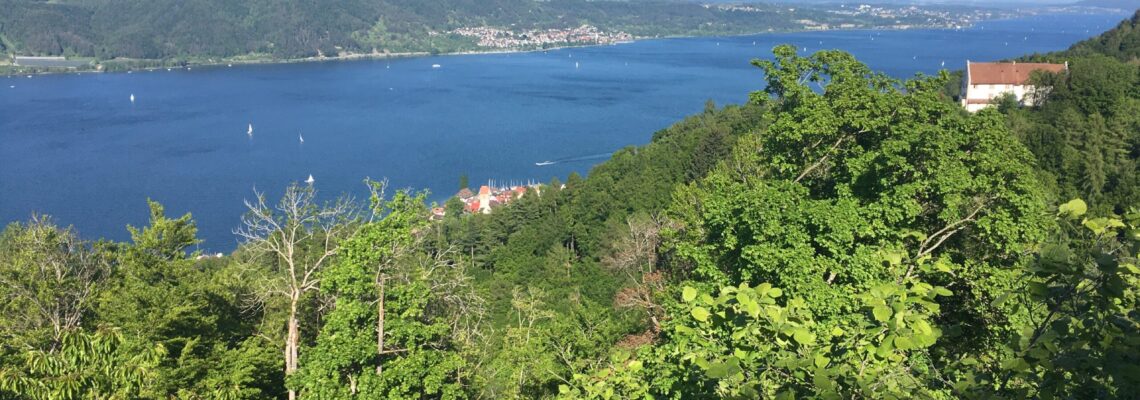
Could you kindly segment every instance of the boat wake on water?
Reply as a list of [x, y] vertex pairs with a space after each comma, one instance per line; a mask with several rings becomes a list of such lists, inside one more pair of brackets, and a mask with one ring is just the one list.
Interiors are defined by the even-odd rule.
[[546, 166], [555, 164], [586, 161], [605, 159], [611, 157], [613, 153], [600, 153], [590, 155], [569, 157], [553, 160], [548, 160], [534, 163], [537, 166]]

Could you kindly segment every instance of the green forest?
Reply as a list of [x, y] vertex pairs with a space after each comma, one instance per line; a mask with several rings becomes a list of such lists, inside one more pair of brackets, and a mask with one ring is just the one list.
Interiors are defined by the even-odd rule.
[[1140, 16], [1139, 12], [1114, 29], [1065, 51], [1023, 58], [1070, 63], [1069, 72], [1032, 78], [1052, 90], [1034, 107], [1007, 101], [972, 115], [961, 109], [949, 89], [957, 86], [951, 73], [895, 81], [837, 49], [801, 55], [791, 46], [776, 47], [771, 58], [751, 61], [765, 82], [743, 105], [706, 105], [705, 110], [656, 133], [649, 144], [620, 150], [585, 176], [555, 180], [490, 214], [464, 214], [458, 199], [448, 200], [444, 219], [432, 221], [424, 192], [366, 179], [371, 196], [364, 202], [317, 193], [313, 185], [294, 184], [278, 199], [255, 193], [236, 227], [242, 246], [225, 257], [200, 257], [193, 215], [167, 216], [161, 204], [150, 202], [150, 224], [129, 227], [131, 241], [92, 240], [42, 214], [5, 228], [0, 241], [0, 399], [96, 399], [761, 398], [931, 398], [1134, 398], [1140, 391], [1140, 163]]

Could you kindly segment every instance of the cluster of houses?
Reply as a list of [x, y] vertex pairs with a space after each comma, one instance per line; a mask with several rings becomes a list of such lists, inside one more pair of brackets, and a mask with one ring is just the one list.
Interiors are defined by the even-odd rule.
[[[468, 213], [476, 213], [489, 214], [494, 209], [507, 204], [524, 196], [532, 189], [535, 195], [541, 195], [542, 185], [533, 183], [525, 185], [514, 185], [502, 186], [484, 185], [479, 188], [478, 193], [474, 192], [468, 188], [463, 188], [454, 196], [464, 203], [464, 210]], [[446, 210], [442, 207], [434, 207], [432, 211], [432, 219], [443, 219]]]
[[570, 44], [609, 44], [633, 40], [630, 34], [622, 32], [611, 33], [601, 31], [596, 27], [588, 25], [583, 25], [576, 28], [560, 29], [530, 30], [519, 32], [491, 27], [471, 27], [455, 29], [452, 33], [475, 38], [479, 46], [487, 48], [503, 49], [538, 48]]
[[1032, 85], [1031, 80], [1033, 73], [1037, 72], [1058, 73], [1068, 72], [1068, 64], [1032, 63], [971, 62], [967, 60], [960, 101], [961, 105], [969, 112], [975, 112], [992, 105], [1003, 95], [1012, 94], [1021, 105], [1028, 106], [1035, 106], [1051, 88], [1039, 88]]

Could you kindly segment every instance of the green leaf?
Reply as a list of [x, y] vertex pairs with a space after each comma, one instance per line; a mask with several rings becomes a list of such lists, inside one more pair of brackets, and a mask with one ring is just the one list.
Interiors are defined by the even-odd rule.
[[630, 362], [627, 366], [627, 367], [630, 371], [635, 372], [639, 371], [643, 368], [643, 364], [640, 360], [635, 360]]
[[689, 286], [685, 286], [682, 291], [682, 300], [687, 303], [695, 299], [697, 295], [697, 290]]
[[706, 371], [707, 376], [714, 379], [720, 379], [726, 377], [730, 374], [731, 370], [731, 366], [726, 363], [712, 363]]
[[1134, 274], [1140, 274], [1140, 268], [1138, 268], [1135, 264], [1131, 263], [1125, 263], [1127, 264], [1122, 264], [1120, 265], [1123, 269], [1129, 273]]
[[897, 348], [901, 350], [907, 350], [913, 348], [913, 343], [909, 337], [900, 337], [895, 337], [894, 343]]
[[814, 343], [815, 335], [808, 330], [804, 328], [798, 328], [793, 332], [793, 337], [795, 341], [801, 344], [808, 345]]
[[882, 322], [886, 322], [890, 317], [893, 313], [892, 308], [885, 306], [876, 306], [873, 310], [874, 317], [877, 321]]
[[757, 302], [753, 301], [744, 305], [746, 312], [753, 318], [758, 318], [761, 311], [760, 305]]
[[697, 320], [701, 322], [706, 322], [710, 314], [708, 310], [703, 307], [694, 307], [691, 311], [691, 315]]
[[888, 335], [876, 350], [876, 353], [879, 357], [884, 358], [888, 356], [894, 349], [894, 343], [895, 335]]
[[1058, 207], [1058, 214], [1065, 217], [1074, 218], [1079, 217], [1087, 212], [1087, 205], [1082, 199], [1074, 199]]
[[819, 368], [823, 368], [827, 366], [830, 362], [831, 360], [828, 358], [822, 355], [816, 355], [814, 361], [816, 367]]

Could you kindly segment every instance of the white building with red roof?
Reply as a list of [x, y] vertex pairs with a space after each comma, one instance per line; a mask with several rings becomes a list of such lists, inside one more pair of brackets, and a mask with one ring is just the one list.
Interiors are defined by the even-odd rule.
[[995, 99], [1007, 93], [1013, 94], [1021, 105], [1033, 105], [1040, 90], [1029, 83], [1033, 72], [1040, 71], [1055, 73], [1060, 73], [1068, 70], [1068, 64], [1034, 63], [995, 63], [971, 62], [967, 60], [967, 66], [963, 84], [961, 103], [969, 112], [976, 112], [992, 104]]

